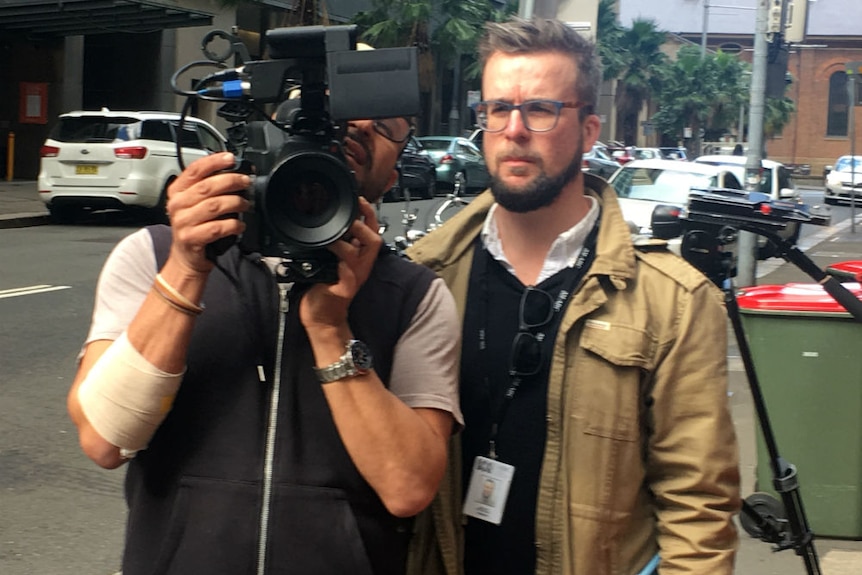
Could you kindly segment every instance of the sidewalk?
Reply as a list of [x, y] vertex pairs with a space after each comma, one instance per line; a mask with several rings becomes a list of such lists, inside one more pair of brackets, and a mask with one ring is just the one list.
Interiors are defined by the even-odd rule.
[[43, 202], [39, 199], [35, 181], [14, 181], [10, 182], [4, 180], [0, 182], [0, 229], [6, 228], [23, 227], [48, 224], [48, 212]]
[[[731, 401], [735, 425], [741, 448], [742, 493], [745, 498], [753, 493], [756, 467], [755, 431], [758, 425], [751, 399], [750, 390], [732, 332], [729, 357]], [[841, 261], [862, 259], [862, 217], [857, 215], [855, 233], [851, 233], [849, 220], [836, 225], [822, 228], [797, 246], [822, 269]], [[773, 554], [770, 544], [753, 539], [740, 529], [741, 544], [735, 574], [740, 575], [803, 575], [807, 573], [804, 562], [790, 550]], [[48, 214], [36, 191], [36, 183], [32, 181], [0, 182], [0, 228], [21, 227], [48, 224]], [[862, 575], [862, 541], [829, 539], [816, 539], [815, 544], [823, 575]], [[758, 263], [757, 285], [782, 284], [793, 282], [811, 283], [811, 278], [791, 264], [775, 259]], [[803, 503], [816, 501], [817, 493], [805, 485], [805, 469], [800, 465], [800, 480]], [[782, 446], [778, 437], [780, 451]]]

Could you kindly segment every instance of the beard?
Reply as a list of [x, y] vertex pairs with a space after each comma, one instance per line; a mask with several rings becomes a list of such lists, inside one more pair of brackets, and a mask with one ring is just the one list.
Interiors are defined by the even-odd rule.
[[517, 187], [507, 185], [494, 173], [491, 178], [491, 191], [497, 203], [508, 211], [518, 213], [527, 213], [551, 205], [560, 194], [565, 186], [576, 178], [581, 171], [581, 165], [583, 153], [581, 150], [582, 146], [579, 141], [576, 149], [578, 150], [572, 160], [561, 173], [556, 176], [549, 176], [542, 171], [533, 181], [523, 186]]

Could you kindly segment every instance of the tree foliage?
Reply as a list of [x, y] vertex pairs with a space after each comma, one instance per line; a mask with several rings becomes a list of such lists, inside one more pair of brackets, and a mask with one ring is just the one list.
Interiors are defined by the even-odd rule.
[[733, 55], [720, 52], [701, 55], [701, 51], [697, 46], [689, 45], [680, 48], [676, 60], [667, 63], [658, 70], [657, 75], [659, 80], [655, 96], [659, 111], [651, 118], [661, 132], [676, 139], [682, 139], [684, 127], [690, 127], [695, 137], [702, 129], [709, 139], [714, 139], [723, 134], [737, 121], [740, 106], [748, 101], [748, 66]]
[[[654, 21], [640, 19], [634, 21], [630, 29], [611, 30], [605, 29], [605, 33], [610, 33], [610, 38], [600, 39], [600, 43], [608, 45], [601, 49], [609, 55], [610, 61], [603, 62], [606, 78], [612, 73], [618, 71], [615, 77], [619, 79], [617, 87], [615, 103], [618, 121], [618, 138], [629, 144], [635, 143], [637, 135], [639, 114], [645, 102], [649, 101], [655, 89], [657, 72], [668, 58], [661, 50], [666, 38], [666, 33], [658, 29]], [[606, 11], [600, 19], [607, 19]], [[619, 42], [615, 47], [609, 42]]]

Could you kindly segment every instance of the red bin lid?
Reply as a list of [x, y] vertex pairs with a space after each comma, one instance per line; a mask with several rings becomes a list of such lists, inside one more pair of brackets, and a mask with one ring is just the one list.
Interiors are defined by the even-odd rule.
[[[768, 285], [748, 287], [738, 293], [736, 297], [740, 309], [767, 312], [795, 311], [800, 312], [835, 313], [850, 313], [829, 295], [820, 284], [812, 283], [789, 283], [784, 285]], [[846, 282], [841, 284], [862, 301], [862, 284], [854, 282]]]
[[862, 281], [862, 260], [851, 260], [833, 264], [827, 267], [827, 271], [841, 272], [843, 274], [855, 277], [858, 281]]

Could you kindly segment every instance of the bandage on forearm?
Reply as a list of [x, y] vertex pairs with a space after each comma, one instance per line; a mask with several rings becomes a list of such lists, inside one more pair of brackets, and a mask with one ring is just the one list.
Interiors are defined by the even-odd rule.
[[96, 432], [107, 441], [129, 452], [135, 452], [145, 448], [170, 409], [184, 373], [172, 374], [156, 368], [139, 353], [128, 340], [125, 332], [111, 344], [93, 366], [79, 387], [78, 397], [83, 413]]

